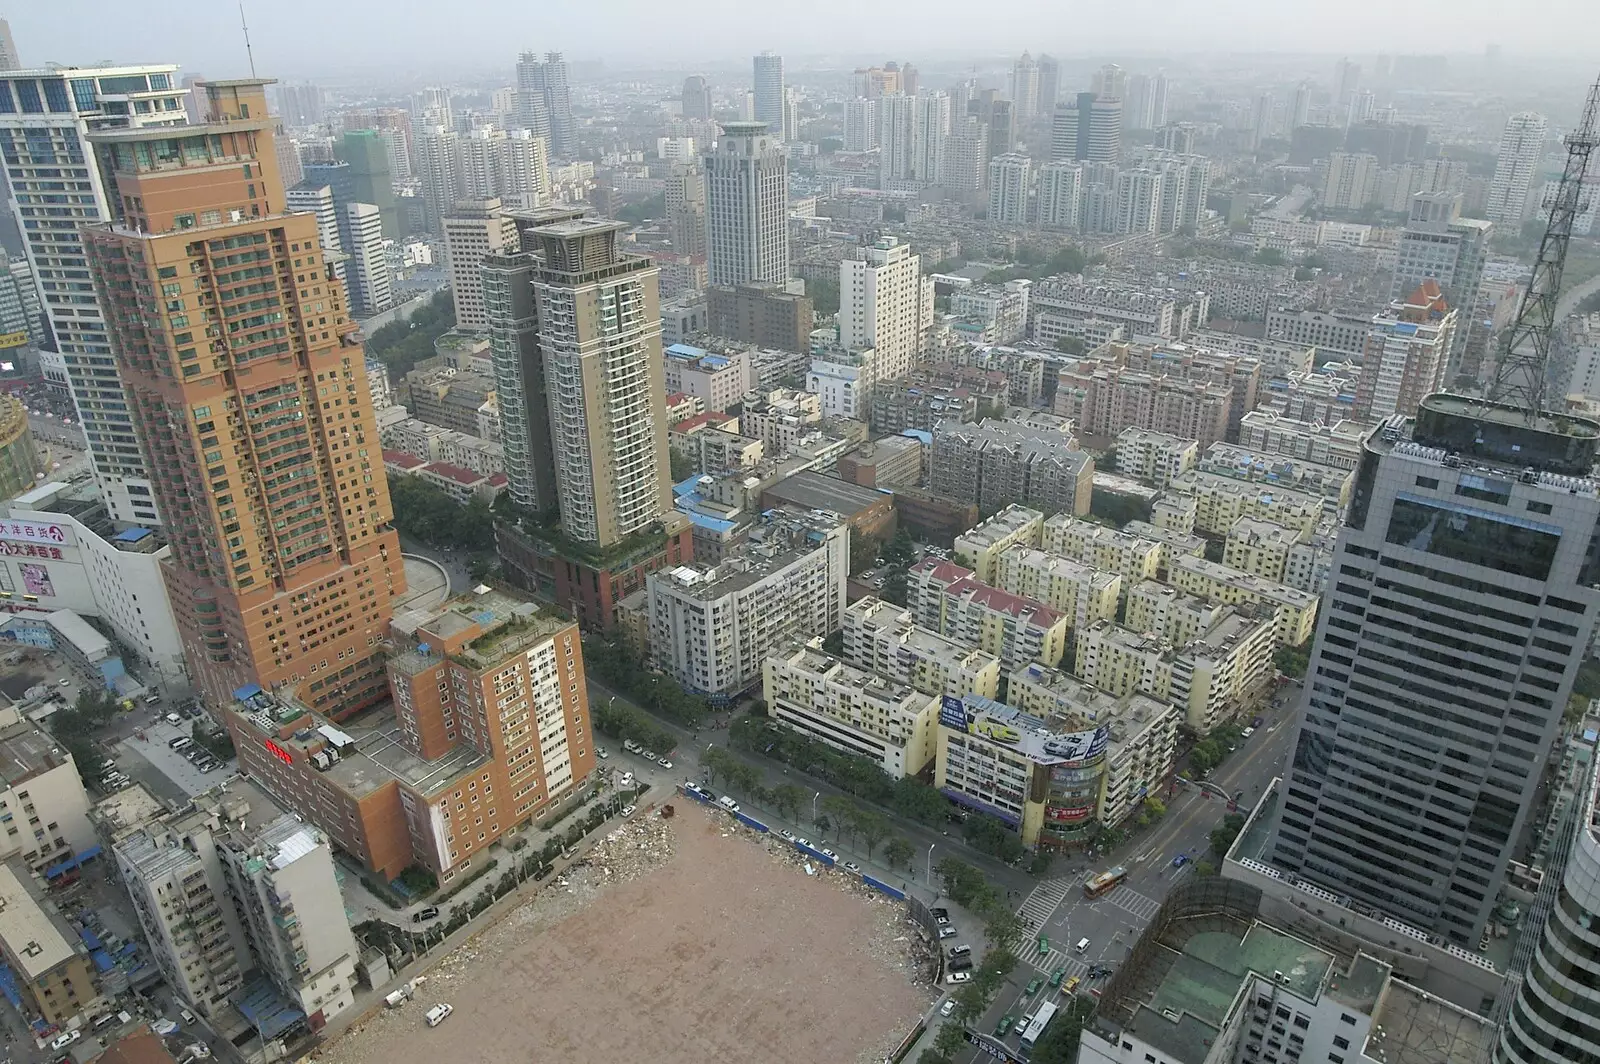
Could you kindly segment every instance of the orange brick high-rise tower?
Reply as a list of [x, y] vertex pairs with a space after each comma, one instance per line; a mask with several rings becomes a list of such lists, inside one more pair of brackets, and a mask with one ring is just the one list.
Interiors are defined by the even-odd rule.
[[365, 368], [344, 290], [320, 246], [314, 214], [287, 214], [263, 80], [206, 82], [207, 121], [197, 125], [107, 131], [90, 136], [113, 209], [113, 221], [86, 231], [86, 246], [134, 421], [173, 550], [165, 574], [192, 676], [211, 707], [229, 706], [237, 689], [252, 684], [290, 692], [319, 713], [340, 718], [387, 697], [380, 647], [404, 576]]

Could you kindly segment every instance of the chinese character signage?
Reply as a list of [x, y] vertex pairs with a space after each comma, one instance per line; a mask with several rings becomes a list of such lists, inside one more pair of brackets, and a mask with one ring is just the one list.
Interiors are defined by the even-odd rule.
[[49, 523], [12, 519], [0, 520], [0, 540], [18, 542], [48, 544], [60, 546], [73, 546], [73, 533], [68, 525], [61, 523]]
[[946, 727], [965, 732], [968, 726], [966, 711], [963, 700], [949, 695], [944, 695], [941, 699], [939, 722]]
[[33, 557], [42, 559], [57, 560], [63, 560], [62, 548], [31, 543], [22, 543], [0, 540], [0, 554], [11, 556]]

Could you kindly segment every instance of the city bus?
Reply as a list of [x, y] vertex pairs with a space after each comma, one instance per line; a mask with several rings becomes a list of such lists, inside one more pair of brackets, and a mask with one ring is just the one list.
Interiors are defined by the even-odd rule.
[[1058, 1010], [1058, 1006], [1055, 1002], [1046, 1001], [1039, 1006], [1032, 1018], [1025, 1021], [1025, 1025], [1020, 1035], [1020, 1047], [1025, 1057], [1041, 1037]]
[[1124, 866], [1117, 866], [1103, 873], [1098, 874], [1085, 881], [1084, 890], [1087, 897], [1092, 898], [1097, 898], [1108, 892], [1127, 878], [1128, 872]]

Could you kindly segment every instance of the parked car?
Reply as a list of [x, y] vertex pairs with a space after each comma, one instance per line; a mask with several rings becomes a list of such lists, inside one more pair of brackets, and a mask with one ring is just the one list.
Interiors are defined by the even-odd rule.
[[63, 1032], [57, 1036], [51, 1041], [50, 1046], [51, 1050], [58, 1050], [63, 1049], [70, 1045], [81, 1037], [80, 1031], [74, 1030], [69, 1030]]
[[413, 923], [420, 923], [437, 918], [440, 914], [440, 910], [438, 906], [430, 905], [412, 914], [411, 919]]
[[859, 865], [854, 862], [846, 861], [843, 866], [845, 869], [854, 873], [860, 874], [862, 870]]
[[824, 847], [819, 849], [820, 853], [832, 860], [838, 861], [838, 855], [833, 851]]
[[1241, 733], [1241, 739], [1248, 739], [1255, 733], [1255, 727], [1246, 727]]
[[186, 1007], [179, 1007], [179, 1013], [181, 1018], [184, 1023], [192, 1025], [196, 1022], [196, 1018], [193, 1013], [189, 1011]]
[[622, 808], [621, 812], [621, 816], [625, 818], [630, 816], [636, 811], [636, 805], [630, 804]]
[[435, 1005], [428, 1010], [425, 1016], [427, 1022], [430, 1027], [437, 1026], [452, 1014], [453, 1008], [449, 1003], [441, 1003]]
[[601, 747], [596, 747], [596, 755], [600, 760], [608, 759], [609, 755], [605, 748]]
[[781, 830], [779, 833], [782, 838], [786, 841], [792, 843], [796, 841], [797, 837], [795, 834], [787, 830]]
[[954, 997], [946, 1000], [939, 1010], [940, 1017], [949, 1017], [953, 1012], [955, 1004]]
[[938, 933], [940, 940], [956, 936], [959, 933], [957, 929], [952, 926], [941, 926]]
[[673, 763], [663, 757], [659, 762], [660, 767], [667, 770], [671, 770], [673, 767]]
[[971, 980], [972, 976], [971, 971], [961, 971], [959, 972], [953, 972], [947, 976], [947, 984], [960, 984]]

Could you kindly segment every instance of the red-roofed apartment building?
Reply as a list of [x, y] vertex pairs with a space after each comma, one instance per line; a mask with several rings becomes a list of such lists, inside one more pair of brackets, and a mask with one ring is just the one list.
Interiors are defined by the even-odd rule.
[[972, 571], [948, 561], [929, 558], [910, 569], [907, 575], [908, 605], [920, 625], [998, 657], [1008, 671], [1036, 661], [1054, 667], [1064, 654], [1072, 618], [1035, 601], [978, 582]]
[[469, 503], [476, 496], [491, 502], [507, 483], [505, 474], [486, 475], [460, 466], [442, 462], [432, 462], [413, 471], [424, 480], [437, 486], [450, 495], [453, 500], [462, 505]]

